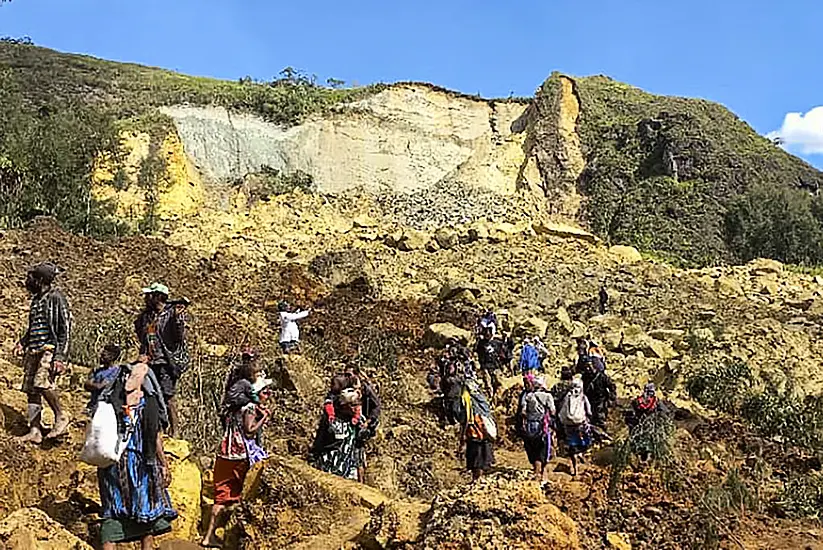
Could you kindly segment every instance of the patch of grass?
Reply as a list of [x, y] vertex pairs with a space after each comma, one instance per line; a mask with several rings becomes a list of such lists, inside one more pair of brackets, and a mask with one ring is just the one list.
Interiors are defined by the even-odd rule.
[[106, 344], [119, 344], [123, 350], [122, 358], [126, 360], [133, 357], [137, 342], [134, 334], [133, 323], [125, 317], [114, 316], [101, 319], [80, 319], [74, 323], [70, 345], [70, 358], [72, 362], [91, 368], [97, 366], [100, 353]]
[[269, 82], [257, 82], [247, 78], [236, 81], [227, 81], [183, 75], [171, 71], [132, 64], [111, 62], [87, 56], [66, 54], [27, 44], [9, 42], [0, 44], [0, 67], [8, 68], [17, 82], [26, 92], [27, 101], [37, 105], [57, 99], [73, 99], [100, 104], [120, 118], [141, 116], [160, 106], [187, 103], [197, 105], [219, 105], [230, 109], [255, 113], [272, 122], [287, 125], [295, 124], [310, 114], [326, 110], [337, 103], [359, 99], [384, 89], [381, 85], [343, 89], [335, 80], [335, 87], [320, 86], [313, 77], [290, 68], [285, 69], [279, 77]]
[[615, 450], [611, 468], [608, 491], [610, 497], [616, 497], [621, 487], [623, 473], [630, 463], [632, 455], [641, 457], [658, 467], [665, 481], [669, 480], [673, 472], [677, 469], [676, 465], [677, 461], [674, 449], [674, 440], [675, 426], [673, 420], [669, 414], [657, 413], [644, 418], [639, 425], [632, 429], [627, 437], [615, 444]]

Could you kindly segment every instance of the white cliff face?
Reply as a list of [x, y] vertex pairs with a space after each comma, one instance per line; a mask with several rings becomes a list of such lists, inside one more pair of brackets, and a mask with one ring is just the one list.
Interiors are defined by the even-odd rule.
[[335, 111], [290, 128], [283, 128], [252, 115], [231, 113], [222, 108], [179, 106], [163, 108], [163, 112], [172, 118], [187, 154], [207, 181], [218, 182], [241, 177], [266, 165], [287, 173], [299, 170], [311, 174], [320, 191], [334, 193], [357, 187], [373, 190], [412, 191], [428, 188], [441, 181], [463, 183], [492, 190], [502, 194], [513, 194], [519, 185], [535, 184], [539, 176], [531, 163], [526, 163], [524, 115], [526, 104], [484, 101], [436, 90], [424, 85], [403, 84], [391, 87], [371, 97], [338, 107]]

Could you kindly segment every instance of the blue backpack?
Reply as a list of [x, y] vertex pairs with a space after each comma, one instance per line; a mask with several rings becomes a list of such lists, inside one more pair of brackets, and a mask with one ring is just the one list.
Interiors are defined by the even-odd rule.
[[540, 368], [540, 363], [538, 351], [532, 344], [527, 344], [522, 347], [519, 363], [520, 370], [524, 373], [531, 370], [536, 370]]

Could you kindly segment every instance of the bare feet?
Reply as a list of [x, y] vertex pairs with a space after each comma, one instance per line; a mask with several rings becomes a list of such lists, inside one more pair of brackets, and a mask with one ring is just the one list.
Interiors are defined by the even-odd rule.
[[200, 545], [206, 548], [222, 548], [222, 541], [213, 536], [211, 537], [205, 537], [201, 540]]
[[69, 424], [70, 420], [69, 416], [65, 414], [55, 419], [55, 423], [53, 427], [45, 438], [45, 439], [50, 440], [58, 438], [66, 434]]
[[39, 429], [32, 429], [29, 433], [23, 436], [16, 437], [15, 441], [22, 444], [29, 443], [36, 445], [39, 445], [43, 441], [42, 435]]

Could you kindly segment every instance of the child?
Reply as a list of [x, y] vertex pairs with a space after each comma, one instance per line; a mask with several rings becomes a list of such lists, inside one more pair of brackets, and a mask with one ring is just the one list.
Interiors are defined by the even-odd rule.
[[122, 351], [119, 345], [115, 344], [108, 344], [103, 349], [99, 358], [99, 366], [90, 372], [83, 388], [91, 394], [87, 409], [88, 416], [93, 416], [96, 410], [98, 401], [104, 389], [108, 387], [117, 377], [120, 370], [120, 365], [116, 364], [120, 359]]
[[[336, 414], [335, 410], [344, 404], [350, 408], [352, 413], [352, 424], [358, 424], [361, 416], [362, 410], [360, 395], [360, 381], [358, 377], [352, 373], [345, 373], [337, 374], [332, 377], [330, 390], [324, 402], [324, 409], [329, 419], [329, 423], [333, 423], [336, 418]], [[341, 397], [345, 397], [346, 404], [341, 402]]]

